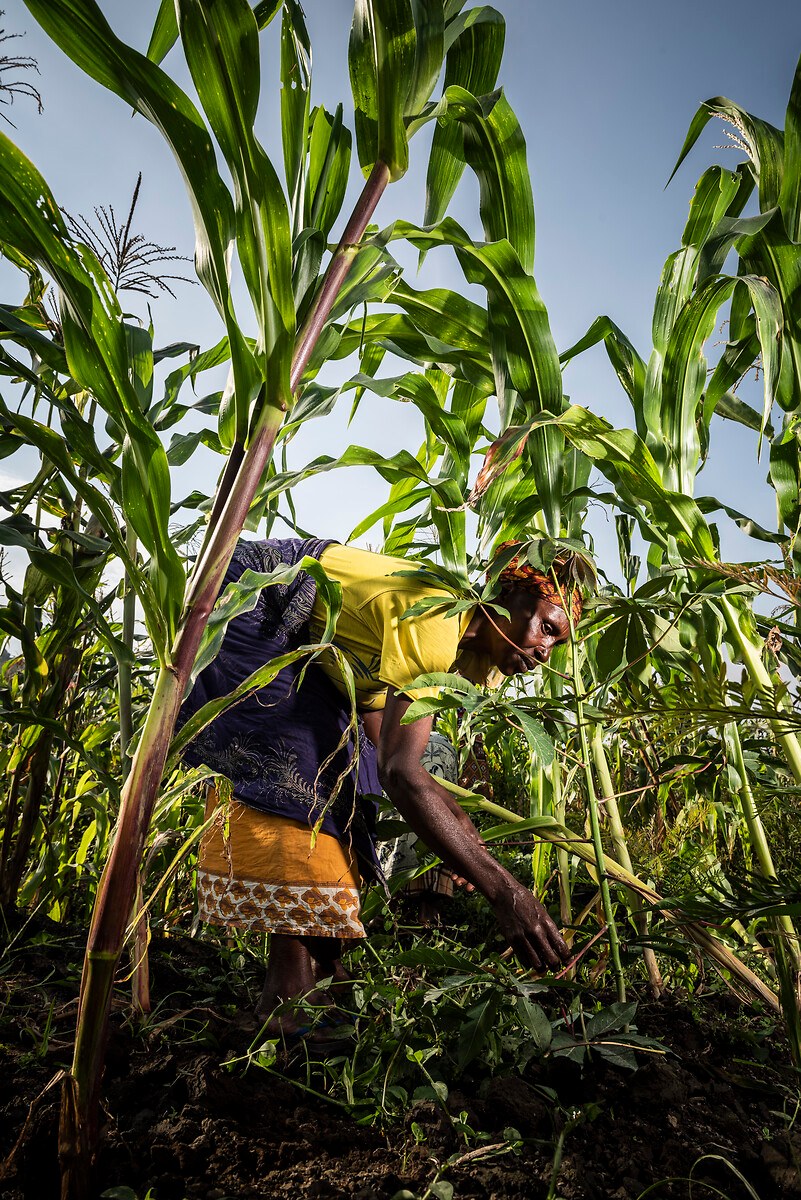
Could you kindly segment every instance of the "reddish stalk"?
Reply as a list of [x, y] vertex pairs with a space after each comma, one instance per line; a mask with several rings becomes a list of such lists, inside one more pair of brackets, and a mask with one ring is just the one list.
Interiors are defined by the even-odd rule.
[[[182, 620], [171, 653], [171, 661], [160, 670], [145, 724], [123, 790], [115, 838], [99, 885], [90, 927], [81, 984], [73, 1068], [62, 1093], [59, 1151], [62, 1167], [62, 1200], [84, 1200], [89, 1195], [91, 1169], [96, 1146], [99, 1092], [104, 1063], [112, 985], [134, 903], [140, 864], [178, 712], [203, 633], [252, 502], [270, 458], [286, 407], [266, 404], [237, 471], [225, 470], [213, 509], [216, 516], [188, 584]], [[357, 252], [357, 245], [390, 178], [385, 164], [375, 164], [323, 280], [323, 284], [296, 343], [291, 372], [291, 388], [296, 388]]]
[[358, 251], [358, 245], [374, 212], [380, 198], [390, 180], [390, 169], [382, 162], [377, 162], [371, 171], [326, 272], [319, 292], [300, 331], [297, 336], [290, 377], [290, 387], [294, 394], [325, 323]]
[[[322, 284], [303, 326], [297, 335], [290, 373], [290, 390], [294, 395], [325, 323], [356, 255], [361, 239], [390, 178], [389, 168], [379, 161], [374, 166], [339, 242], [325, 275]], [[231, 449], [219, 485], [209, 520], [209, 528], [213, 527], [218, 520], [244, 458], [245, 450], [241, 442], [236, 442]]]

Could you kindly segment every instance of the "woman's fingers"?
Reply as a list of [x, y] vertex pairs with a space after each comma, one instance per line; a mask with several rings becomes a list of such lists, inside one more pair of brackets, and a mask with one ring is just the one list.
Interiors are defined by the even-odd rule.
[[474, 885], [456, 872], [451, 872], [450, 877], [455, 886], [462, 888], [468, 893], [472, 893], [476, 890]]
[[537, 971], [543, 971], [542, 961], [535, 948], [525, 936], [521, 936], [513, 941], [513, 948], [516, 956], [521, 963], [526, 966]]

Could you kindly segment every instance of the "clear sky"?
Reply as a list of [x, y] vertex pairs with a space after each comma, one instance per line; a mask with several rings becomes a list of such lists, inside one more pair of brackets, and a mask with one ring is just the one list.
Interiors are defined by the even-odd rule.
[[[710, 161], [736, 166], [740, 153], [713, 149], [724, 141], [723, 126], [715, 121], [667, 191], [665, 185], [698, 102], [717, 94], [728, 95], [753, 112], [780, 126], [801, 47], [801, 5], [790, 0], [731, 0], [726, 6], [706, 0], [610, 0], [604, 5], [583, 0], [536, 4], [527, 0], [496, 0], [507, 21], [506, 52], [500, 78], [526, 134], [537, 216], [536, 276], [560, 350], [578, 340], [599, 313], [609, 313], [647, 357], [654, 295], [663, 261], [678, 245], [695, 181]], [[6, 130], [44, 173], [58, 201], [72, 212], [89, 214], [96, 203], [125, 209], [139, 169], [144, 175], [138, 227], [150, 238], [192, 254], [192, 221], [178, 171], [159, 134], [144, 119], [132, 118], [121, 101], [83, 76], [43, 34], [20, 0], [4, 0], [4, 28], [26, 36], [13, 48], [38, 59], [44, 115], [23, 99], [5, 110], [17, 127]], [[292, 466], [356, 441], [387, 453], [419, 446], [421, 429], [412, 406], [367, 397], [350, 430], [337, 416], [317, 423], [293, 443]], [[754, 437], [738, 427], [715, 421], [711, 461], [699, 480], [698, 494], [714, 494], [773, 526], [773, 496], [764, 483], [765, 467], [756, 463]], [[386, 496], [386, 485], [367, 469], [333, 474], [301, 486], [296, 497], [302, 522], [322, 535], [345, 537], [359, 518]], [[332, 108], [340, 98], [351, 112], [346, 53], [352, 6], [348, 0], [305, 0], [314, 53], [313, 100]], [[222, 334], [219, 320], [200, 287], [179, 286], [178, 300], [162, 299], [152, 305], [158, 343], [189, 339], [208, 347]], [[572, 399], [624, 426], [632, 424], [622, 392], [601, 351], [593, 351], [568, 368], [564, 384]], [[425, 132], [412, 141], [410, 174], [388, 190], [376, 216], [382, 226], [398, 216], [422, 219], [428, 138]], [[276, 41], [272, 27], [264, 37], [264, 80], [258, 132], [280, 169]], [[101, 6], [119, 35], [144, 50], [158, 0], [102, 0]], [[419, 283], [465, 289], [449, 251], [432, 252]], [[466, 176], [450, 212], [479, 237], [476, 187]], [[216, 464], [199, 456], [182, 473], [175, 495], [209, 483]], [[735, 532], [725, 534], [724, 553], [757, 558], [761, 548]], [[603, 557], [615, 554], [603, 516], [595, 515], [592, 526]], [[4, 303], [21, 299], [20, 284], [8, 270], [0, 268]], [[186, 87], [180, 52], [174, 51], [165, 64]], [[361, 184], [354, 156], [352, 195]], [[134, 297], [131, 308], [145, 311]]]

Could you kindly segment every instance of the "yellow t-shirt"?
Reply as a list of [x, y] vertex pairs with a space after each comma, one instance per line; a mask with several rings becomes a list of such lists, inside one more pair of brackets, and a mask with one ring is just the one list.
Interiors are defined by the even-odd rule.
[[[474, 607], [450, 618], [437, 608], [402, 621], [404, 613], [421, 598], [442, 595], [447, 602], [453, 602], [453, 594], [423, 578], [400, 576], [396, 572], [413, 570], [417, 564], [410, 560], [378, 554], [336, 543], [325, 550], [320, 559], [327, 574], [343, 586], [343, 604], [333, 641], [345, 656], [353, 672], [358, 705], [361, 710], [381, 710], [385, 704], [387, 686], [391, 686], [414, 698], [438, 694], [438, 687], [409, 689], [408, 685], [420, 674], [457, 670], [475, 683], [495, 685], [494, 670], [488, 660], [475, 654], [459, 654], [459, 642], [470, 622]], [[315, 602], [310, 622], [312, 640], [321, 641], [325, 623], [325, 607], [319, 597]], [[341, 690], [345, 687], [335, 657], [329, 653], [322, 656], [319, 663]]]

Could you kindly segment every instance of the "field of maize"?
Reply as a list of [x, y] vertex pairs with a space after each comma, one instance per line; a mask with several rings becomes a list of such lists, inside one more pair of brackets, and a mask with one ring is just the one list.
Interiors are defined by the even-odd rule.
[[[0, 1189], [11, 1198], [217, 1200], [280, 1196], [413, 1200], [508, 1197], [554, 1200], [801, 1197], [801, 705], [801, 63], [779, 128], [722, 96], [704, 102], [691, 122], [676, 169], [713, 118], [722, 119], [739, 153], [733, 169], [710, 165], [696, 182], [683, 235], [654, 284], [652, 345], [639, 347], [604, 313], [574, 346], [558, 347], [535, 278], [534, 206], [524, 131], [503, 90], [504, 13], [460, 0], [355, 0], [348, 55], [352, 93], [332, 112], [312, 101], [310, 40], [299, 0], [162, 0], [144, 55], [115, 36], [114, 5], [93, 0], [23, 0], [30, 16], [111, 103], [154, 125], [175, 157], [194, 214], [195, 268], [137, 231], [138, 186], [125, 216], [99, 206], [92, 220], [67, 214], [9, 125], [0, 129], [0, 246], [6, 291], [0, 304], [0, 457], [17, 482], [0, 492], [0, 1113]], [[510, 958], [480, 897], [456, 896], [441, 928], [422, 928], [406, 905], [366, 892], [369, 938], [351, 953], [353, 1045], [339, 1057], [286, 1059], [249, 1019], [265, 954], [264, 936], [227, 937], [195, 920], [194, 879], [210, 770], [184, 766], [180, 751], [213, 712], [174, 732], [183, 695], [249, 597], [234, 590], [224, 610], [214, 603], [239, 536], [304, 535], [293, 498], [305, 480], [327, 473], [344, 491], [351, 467], [374, 468], [384, 493], [350, 535], [376, 551], [430, 562], [458, 600], [476, 603], [495, 547], [512, 539], [544, 570], [567, 551], [590, 592], [581, 621], [543, 670], [489, 693], [450, 675], [438, 697], [417, 702], [469, 763], [483, 747], [484, 783], [453, 789], [503, 863], [542, 898], [576, 952], [568, 970], [537, 977]], [[378, 397], [414, 405], [426, 436], [388, 456], [360, 444], [297, 466], [289, 446], [303, 428]], [[725, 452], [725, 421], [751, 437], [753, 470], [776, 494], [770, 527], [702, 492], [704, 464]], [[605, 349], [630, 412], [628, 427], [613, 427], [582, 394], [564, 395], [572, 361], [596, 347]], [[35, 64], [0, 32], [0, 99], [37, 100]], [[133, 318], [131, 293], [149, 296], [185, 287], [186, 341], [160, 343], [157, 302]], [[417, 226], [391, 203], [426, 130], [425, 217]], [[464, 288], [421, 288], [405, 263], [447, 252], [457, 260]], [[219, 315], [216, 345], [192, 341], [193, 274]], [[617, 562], [591, 561], [588, 510], [603, 509], [617, 538]], [[472, 233], [447, 214], [462, 176], [473, 177], [480, 198]], [[282, 161], [273, 162], [253, 131], [260, 102], [281, 130]], [[722, 560], [720, 531], [735, 525], [752, 540], [748, 561]], [[181, 482], [198, 451], [215, 455], [215, 482], [204, 467], [189, 495]], [[273, 44], [281, 78], [262, 79], [261, 54]], [[189, 91], [161, 63], [183, 55]], [[364, 184], [352, 211], [345, 194], [361, 170]], [[247, 681], [252, 692], [277, 672], [273, 663]], [[319, 579], [333, 622], [338, 592]]]

